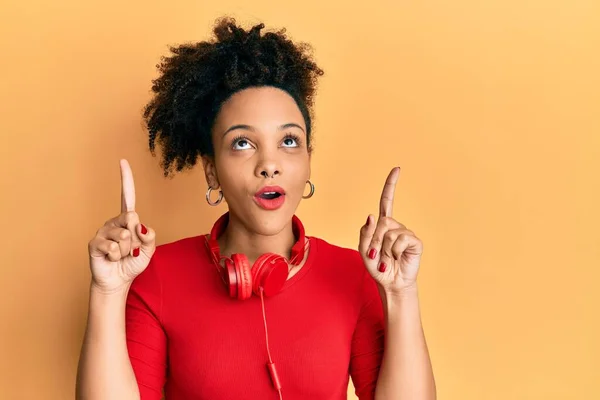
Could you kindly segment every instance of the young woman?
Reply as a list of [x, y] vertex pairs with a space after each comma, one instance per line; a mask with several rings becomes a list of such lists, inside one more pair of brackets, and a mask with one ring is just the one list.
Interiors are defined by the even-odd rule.
[[214, 40], [172, 48], [173, 55], [163, 58], [153, 88], [155, 95], [145, 110], [151, 152], [160, 143], [165, 175], [194, 166], [201, 157], [208, 186], [206, 200], [211, 206], [226, 200], [229, 211], [216, 221], [211, 232], [155, 247], [155, 231], [146, 226], [135, 211], [135, 193], [132, 172], [126, 160], [121, 161], [122, 194], [121, 213], [104, 224], [88, 244], [92, 276], [88, 322], [78, 370], [77, 395], [78, 399], [173, 399], [267, 399], [306, 400], [345, 399], [350, 377], [360, 399], [434, 399], [436, 395], [432, 370], [420, 320], [416, 280], [423, 246], [414, 233], [392, 218], [392, 204], [399, 168], [393, 168], [383, 188], [378, 218], [369, 215], [360, 231], [358, 251], [342, 248], [315, 237], [307, 236], [295, 212], [301, 199], [311, 197], [315, 188], [310, 180], [312, 102], [317, 79], [323, 72], [311, 59], [306, 45], [292, 43], [283, 31], [261, 34], [263, 24], [244, 30], [227, 17], [216, 24]]

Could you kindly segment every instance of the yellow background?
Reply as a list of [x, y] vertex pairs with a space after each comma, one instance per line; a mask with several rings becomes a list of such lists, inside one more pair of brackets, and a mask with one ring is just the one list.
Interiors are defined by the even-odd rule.
[[599, 245], [600, 203], [600, 4], [597, 0], [315, 1], [288, 2], [260, 1], [8, 1], [0, 9], [0, 167], [1, 209], [0, 254], [0, 397], [7, 399], [73, 399], [76, 366], [86, 317], [88, 287], [87, 242], [104, 221], [119, 212], [119, 157], [129, 158], [135, 174], [141, 220], [157, 229], [159, 243], [205, 232], [224, 208], [211, 209], [204, 201], [206, 185], [200, 168], [165, 181], [156, 160], [149, 155], [140, 115], [160, 56], [168, 53], [166, 45], [206, 39], [214, 19], [227, 12], [245, 23], [265, 21], [270, 28], [286, 27], [292, 38], [313, 43], [317, 62], [325, 71], [316, 101], [316, 149], [313, 166], [314, 198], [302, 203], [299, 212], [309, 233], [345, 246], [356, 247], [359, 228], [368, 214], [376, 212], [382, 183], [391, 167], [401, 165], [402, 171], [395, 202], [395, 217], [417, 233], [426, 245], [420, 280], [423, 319], [441, 399], [461, 400], [504, 399], [600, 399]]

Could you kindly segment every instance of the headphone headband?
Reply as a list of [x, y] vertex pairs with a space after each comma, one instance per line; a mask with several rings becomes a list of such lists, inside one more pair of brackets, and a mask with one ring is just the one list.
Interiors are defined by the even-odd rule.
[[[226, 212], [216, 221], [211, 230], [210, 235], [206, 242], [208, 249], [211, 254], [213, 262], [217, 265], [219, 265], [221, 260], [220, 248], [217, 239], [224, 233], [229, 221], [229, 212]], [[299, 218], [295, 215], [292, 216], [292, 228], [294, 236], [297, 240], [291, 250], [291, 256], [289, 260], [289, 264], [294, 265], [298, 265], [303, 260], [306, 242], [305, 231], [304, 227]]]

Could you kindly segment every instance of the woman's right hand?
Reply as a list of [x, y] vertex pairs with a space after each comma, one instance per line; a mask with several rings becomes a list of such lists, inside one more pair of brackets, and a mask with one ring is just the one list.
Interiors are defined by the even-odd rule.
[[140, 223], [139, 217], [135, 210], [135, 190], [133, 176], [130, 166], [126, 160], [120, 160], [121, 176], [121, 214], [107, 221], [90, 241], [88, 245], [92, 278], [92, 286], [103, 293], [110, 294], [123, 290], [128, 287], [136, 276], [143, 272], [148, 265], [156, 247], [155, 242], [155, 232], [150, 228]]

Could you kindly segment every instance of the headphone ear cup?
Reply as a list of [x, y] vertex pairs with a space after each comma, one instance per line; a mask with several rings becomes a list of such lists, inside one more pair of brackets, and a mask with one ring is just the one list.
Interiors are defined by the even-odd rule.
[[236, 269], [238, 279], [237, 292], [237, 298], [240, 300], [245, 300], [251, 297], [252, 293], [252, 282], [251, 273], [250, 269], [249, 262], [246, 256], [242, 254], [233, 254], [232, 259]]
[[267, 297], [271, 296], [277, 293], [283, 288], [288, 276], [288, 264], [285, 258], [277, 254], [271, 253], [265, 253], [257, 259], [252, 268], [252, 288], [255, 295], [260, 296], [260, 288], [262, 287], [264, 291], [264, 295]]
[[232, 260], [226, 258], [224, 263], [226, 270], [224, 276], [226, 280], [227, 287], [230, 297], [237, 298], [238, 292], [238, 281], [235, 264]]

